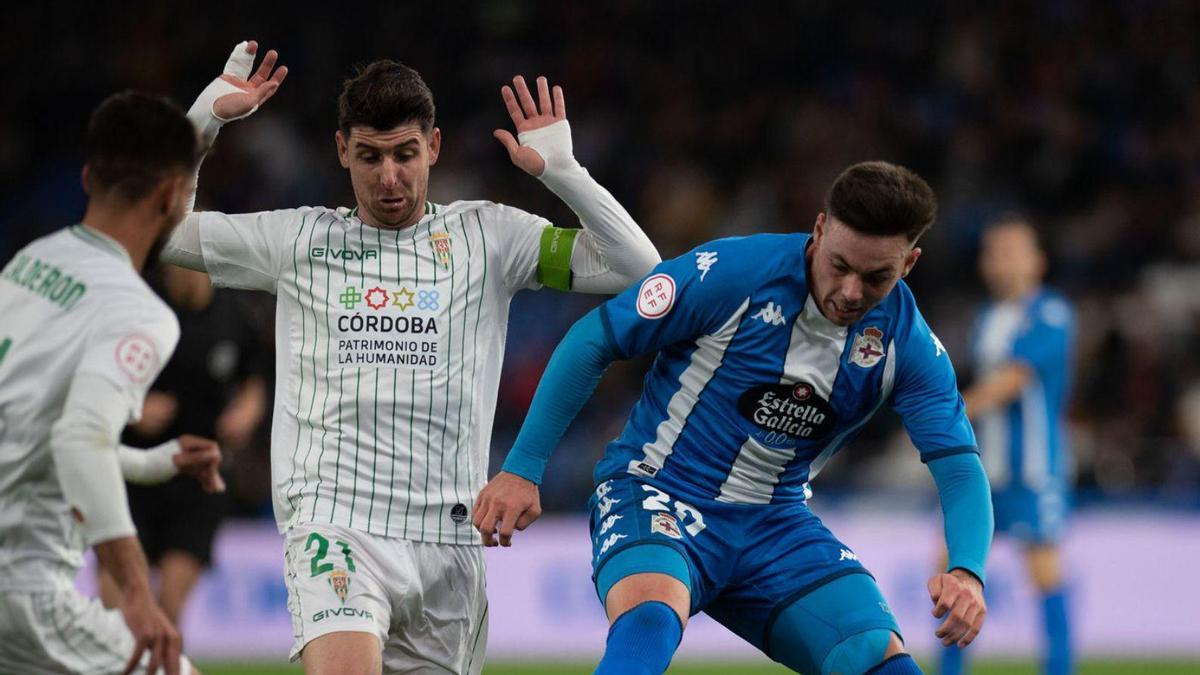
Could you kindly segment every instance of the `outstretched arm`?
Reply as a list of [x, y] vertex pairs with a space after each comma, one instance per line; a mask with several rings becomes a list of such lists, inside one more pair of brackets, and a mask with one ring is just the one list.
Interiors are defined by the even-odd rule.
[[986, 613], [982, 591], [985, 578], [985, 564], [993, 534], [994, 525], [990, 489], [983, 467], [976, 453], [961, 453], [930, 460], [927, 465], [934, 479], [944, 516], [944, 530], [949, 559], [947, 572], [936, 575], [928, 582], [935, 617], [946, 619], [935, 634], [946, 645], [956, 644], [963, 648], [973, 641], [981, 629]]
[[523, 530], [541, 514], [538, 487], [550, 456], [571, 423], [591, 396], [608, 366], [620, 357], [611, 336], [606, 332], [599, 308], [592, 311], [573, 325], [550, 359], [515, 443], [499, 472], [481, 492], [475, 504], [473, 522], [482, 535], [485, 546], [495, 546], [498, 540], [501, 546], [510, 546], [513, 529]]
[[493, 134], [505, 147], [515, 165], [540, 180], [575, 212], [583, 226], [583, 231], [567, 230], [558, 232], [560, 236], [575, 237], [574, 243], [543, 240], [543, 248], [564, 243], [569, 254], [559, 261], [557, 270], [542, 279], [543, 284], [559, 289], [595, 293], [617, 293], [642, 277], [662, 259], [649, 239], [620, 203], [575, 160], [562, 87], [556, 86], [551, 89], [545, 76], [537, 78], [538, 102], [534, 100], [522, 76], [513, 79], [514, 87], [504, 86], [500, 92], [517, 132], [516, 138], [510, 131], [498, 129]]
[[207, 271], [200, 244], [199, 221], [192, 212], [194, 205], [200, 168], [204, 157], [213, 145], [221, 127], [228, 122], [244, 118], [252, 114], [278, 90], [288, 72], [287, 66], [276, 67], [278, 55], [275, 50], [268, 51], [258, 69], [251, 75], [258, 46], [256, 41], [241, 42], [233, 49], [222, 74], [208, 85], [189, 109], [187, 116], [197, 131], [200, 147], [200, 159], [197, 164], [193, 190], [188, 203], [188, 215], [175, 229], [161, 255], [163, 261], [198, 271]]

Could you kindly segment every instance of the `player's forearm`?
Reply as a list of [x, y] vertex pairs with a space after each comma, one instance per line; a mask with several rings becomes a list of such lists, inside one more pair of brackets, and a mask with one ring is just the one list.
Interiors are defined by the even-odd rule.
[[620, 356], [606, 332], [597, 308], [578, 321], [559, 344], [546, 367], [523, 425], [502, 469], [540, 485], [549, 457], [571, 423], [591, 396], [608, 366]]
[[126, 481], [140, 485], [154, 485], [164, 483], [178, 474], [178, 468], [174, 461], [174, 456], [181, 451], [179, 441], [173, 440], [148, 449], [140, 449], [122, 445], [118, 449], [118, 457], [121, 473]]
[[69, 391], [63, 414], [52, 429], [50, 442], [55, 471], [65, 498], [80, 522], [86, 544], [91, 545], [134, 535], [135, 529], [128, 508], [124, 483], [117, 452], [117, 438], [125, 422], [126, 407], [121, 394], [102, 377], [85, 375], [76, 378]]
[[138, 539], [134, 536], [128, 536], [103, 542], [94, 546], [99, 567], [110, 575], [122, 593], [127, 596], [139, 592], [150, 593], [148, 565]]
[[986, 561], [993, 535], [994, 521], [989, 483], [977, 453], [959, 453], [930, 461], [927, 465], [935, 482], [944, 517], [944, 529], [948, 553], [948, 569], [963, 568], [985, 582]]
[[579, 218], [586, 233], [578, 241], [570, 264], [577, 280], [584, 282], [586, 292], [597, 283], [585, 280], [596, 277], [603, 278], [606, 273], [618, 275], [596, 292], [618, 292], [647, 273], [662, 260], [653, 244], [625, 208], [573, 158], [569, 124], [563, 120], [549, 126], [518, 135], [521, 143], [536, 150], [545, 160], [545, 170], [538, 179], [568, 205]]
[[969, 418], [974, 419], [1015, 401], [1033, 377], [1033, 373], [1028, 366], [1022, 363], [1011, 363], [988, 375], [962, 393]]

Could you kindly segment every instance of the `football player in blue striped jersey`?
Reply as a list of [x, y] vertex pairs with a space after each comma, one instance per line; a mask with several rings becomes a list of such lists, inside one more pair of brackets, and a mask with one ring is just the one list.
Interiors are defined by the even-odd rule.
[[606, 651], [596, 673], [662, 673], [669, 663], [689, 616], [702, 610], [780, 663], [804, 673], [920, 673], [902, 644], [899, 627], [875, 581], [850, 547], [839, 541], [807, 506], [811, 482], [826, 460], [852, 440], [871, 416], [886, 403], [896, 410], [935, 480], [943, 508], [949, 559], [946, 571], [930, 578], [929, 589], [943, 644], [967, 645], [978, 635], [986, 611], [982, 591], [993, 521], [989, 487], [949, 356], [918, 310], [912, 294], [903, 280], [922, 253], [916, 242], [936, 217], [936, 198], [926, 182], [909, 169], [884, 162], [866, 162], [849, 167], [833, 184], [812, 234], [761, 234], [714, 241], [656, 267], [646, 278], [578, 321], [552, 356], [524, 425], [501, 471], [479, 495], [473, 519], [488, 544], [511, 545], [513, 530], [525, 528], [540, 510], [536, 491], [549, 455], [612, 361], [657, 351], [642, 393], [621, 436], [610, 443], [595, 472], [596, 489], [591, 499], [594, 582], [611, 622]]

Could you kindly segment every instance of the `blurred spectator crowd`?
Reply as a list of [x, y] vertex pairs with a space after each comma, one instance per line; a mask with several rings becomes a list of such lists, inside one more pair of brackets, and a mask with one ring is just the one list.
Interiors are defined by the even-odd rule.
[[[1051, 257], [1050, 281], [1076, 301], [1080, 315], [1076, 389], [1070, 419], [1079, 485], [1088, 495], [1137, 496], [1200, 505], [1200, 102], [1200, 5], [1182, 2], [1129, 2], [875, 3], [848, 9], [841, 3], [578, 2], [550, 3], [486, 0], [479, 2], [245, 5], [225, 16], [205, 3], [19, 4], [6, 8], [0, 110], [0, 260], [31, 239], [79, 219], [81, 140], [88, 110], [114, 90], [132, 87], [168, 94], [185, 106], [220, 69], [232, 45], [253, 36], [292, 70], [280, 94], [251, 119], [226, 128], [203, 168], [199, 208], [239, 212], [313, 204], [352, 205], [349, 181], [334, 154], [335, 104], [342, 79], [373, 58], [396, 58], [420, 70], [434, 91], [444, 142], [430, 188], [433, 201], [491, 198], [573, 225], [575, 217], [538, 183], [510, 165], [490, 131], [508, 124], [498, 91], [515, 74], [545, 74], [564, 87], [577, 158], [624, 203], [668, 258], [710, 238], [764, 231], [808, 231], [832, 179], [849, 163], [877, 157], [906, 164], [926, 176], [940, 195], [941, 214], [910, 282], [927, 317], [968, 378], [967, 333], [983, 294], [974, 266], [979, 229], [991, 218], [1016, 208], [1035, 219]], [[547, 291], [519, 295], [514, 305], [492, 455], [495, 468], [515, 435], [548, 355], [571, 322], [599, 300]], [[647, 363], [638, 361], [615, 366], [553, 460], [542, 495], [549, 509], [582, 509], [593, 463], [624, 422]], [[894, 420], [882, 419], [844, 453], [817, 485], [821, 489], [893, 487], [899, 474], [927, 482], [914, 455], [897, 442]], [[246, 514], [268, 510], [265, 435], [236, 457], [237, 510]], [[269, 317], [272, 299], [253, 295], [244, 299]]]

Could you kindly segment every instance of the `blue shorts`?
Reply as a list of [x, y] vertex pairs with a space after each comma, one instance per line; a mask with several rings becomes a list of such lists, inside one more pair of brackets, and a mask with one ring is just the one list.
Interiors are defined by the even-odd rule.
[[1031, 544], [1054, 544], [1060, 539], [1065, 525], [1069, 504], [1067, 492], [1064, 488], [1051, 488], [1035, 491], [1021, 485], [1011, 485], [992, 493], [996, 533], [1009, 535], [1020, 541]]
[[[803, 503], [755, 505], [731, 504], [712, 500], [684, 502], [638, 477], [619, 477], [601, 483], [589, 501], [593, 556], [593, 578], [602, 604], [612, 586], [623, 577], [642, 572], [662, 572], [683, 580], [691, 595], [691, 613], [704, 612], [770, 656], [769, 636], [776, 617], [793, 602], [837, 579], [850, 575], [871, 576], [848, 547], [839, 541]], [[830, 616], [848, 617], [847, 635], [880, 627], [899, 634], [898, 625], [872, 580], [870, 588], [876, 591], [871, 598], [846, 598], [854, 607], [830, 607]]]

